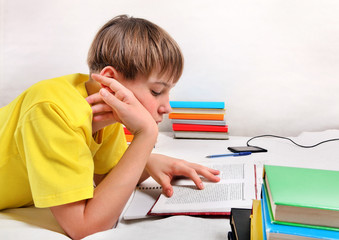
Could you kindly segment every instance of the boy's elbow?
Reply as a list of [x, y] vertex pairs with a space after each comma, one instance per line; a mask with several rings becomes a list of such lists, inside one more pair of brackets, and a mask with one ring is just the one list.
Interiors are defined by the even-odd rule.
[[71, 230], [73, 231], [69, 231], [65, 233], [73, 240], [79, 240], [84, 238], [90, 235], [91, 235], [91, 233], [87, 233], [82, 231], [75, 230]]
[[92, 214], [88, 216], [84, 215], [83, 205], [86, 201], [81, 201], [83, 202], [78, 202], [59, 206], [50, 208], [57, 221], [66, 234], [72, 239], [82, 239], [86, 237], [95, 233], [107, 230], [112, 229], [119, 216], [111, 216], [101, 217], [96, 214]]
[[110, 222], [110, 221], [102, 219], [100, 219], [96, 215], [95, 217], [91, 217], [91, 219], [86, 219], [89, 221], [85, 221], [73, 222], [67, 226], [64, 225], [64, 230], [65, 232], [70, 238], [75, 240], [82, 239], [90, 235], [100, 232], [109, 230], [113, 228], [118, 220]]
[[64, 227], [64, 230], [68, 237], [69, 237], [74, 240], [82, 239], [94, 233], [89, 232], [87, 228], [87, 232], [83, 226], [80, 226], [76, 227], [68, 227], [66, 230]]
[[86, 227], [87, 226], [79, 226], [67, 230], [66, 233], [71, 239], [76, 240], [82, 239], [88, 236], [96, 233], [99, 232], [111, 229], [112, 228], [106, 227], [108, 228], [90, 226]]

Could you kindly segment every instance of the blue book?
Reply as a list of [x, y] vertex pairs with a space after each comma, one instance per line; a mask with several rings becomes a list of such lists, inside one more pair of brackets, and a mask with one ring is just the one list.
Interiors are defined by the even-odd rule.
[[284, 237], [283, 239], [296, 239], [294, 240], [303, 239], [339, 239], [339, 232], [335, 231], [320, 229], [304, 227], [291, 226], [278, 224], [273, 223], [272, 219], [269, 212], [267, 194], [265, 188], [263, 184], [262, 191], [262, 199], [261, 204], [262, 208], [263, 228], [263, 232], [264, 240], [276, 239]]
[[225, 103], [223, 102], [217, 102], [199, 101], [170, 101], [170, 104], [172, 108], [191, 108], [210, 109], [224, 109], [225, 107]]
[[260, 203], [261, 205], [262, 216], [262, 220], [263, 236], [263, 240], [267, 240], [268, 239], [266, 233], [266, 228], [265, 219], [263, 207], [264, 203], [263, 205], [263, 200], [262, 198]]

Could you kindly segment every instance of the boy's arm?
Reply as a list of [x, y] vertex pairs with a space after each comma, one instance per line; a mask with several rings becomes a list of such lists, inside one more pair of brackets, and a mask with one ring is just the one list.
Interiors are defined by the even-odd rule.
[[137, 134], [116, 167], [106, 176], [94, 190], [94, 195], [92, 199], [85, 200], [50, 208], [52, 212], [63, 229], [72, 239], [80, 239], [86, 236], [94, 233], [112, 228], [118, 219], [125, 205], [139, 180], [156, 140], [157, 131], [153, 129], [141, 134]]
[[139, 179], [138, 184], [142, 183], [143, 182], [150, 177], [149, 173], [147, 172], [146, 167], [143, 171], [143, 172]]
[[116, 81], [110, 80], [109, 84], [105, 84], [115, 92], [120, 94], [113, 95], [105, 89], [101, 89], [102, 98], [114, 109], [116, 115], [115, 119], [124, 124], [133, 133], [134, 138], [117, 165], [113, 168], [94, 190], [93, 198], [63, 205], [51, 207], [51, 210], [57, 220], [66, 233], [73, 239], [80, 239], [86, 236], [94, 233], [112, 228], [118, 219], [124, 207], [140, 178], [156, 141], [158, 130], [156, 123], [150, 114], [134, 96], [131, 92]]

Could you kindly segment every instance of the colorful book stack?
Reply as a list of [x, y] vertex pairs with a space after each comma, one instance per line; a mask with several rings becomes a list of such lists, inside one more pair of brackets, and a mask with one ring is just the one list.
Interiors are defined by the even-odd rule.
[[173, 111], [169, 115], [174, 133], [174, 138], [183, 138], [206, 139], [228, 139], [228, 125], [226, 125], [225, 116], [225, 102], [210, 102], [188, 101], [170, 101], [170, 104]]
[[338, 185], [339, 179], [339, 171], [335, 171], [303, 168], [276, 166], [264, 165], [264, 182], [262, 190], [261, 209], [263, 239], [339, 239], [339, 189]]

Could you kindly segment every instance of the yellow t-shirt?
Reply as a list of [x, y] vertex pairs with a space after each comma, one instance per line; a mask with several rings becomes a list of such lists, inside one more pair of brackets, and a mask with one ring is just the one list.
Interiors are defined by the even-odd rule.
[[122, 125], [118, 123], [109, 126], [100, 131], [96, 140], [92, 138], [92, 110], [85, 99], [88, 95], [84, 84], [88, 79], [88, 75], [78, 74], [73, 74], [39, 82], [28, 89], [8, 105], [0, 109], [0, 209], [28, 206], [33, 204], [37, 207], [50, 207], [86, 199], [93, 198], [93, 174], [104, 174], [110, 171], [118, 162], [124, 153], [127, 147]]

